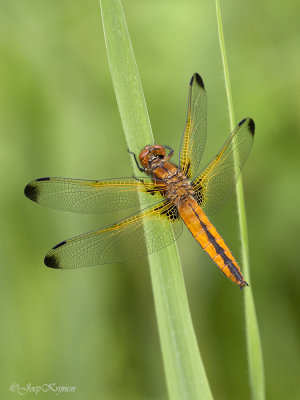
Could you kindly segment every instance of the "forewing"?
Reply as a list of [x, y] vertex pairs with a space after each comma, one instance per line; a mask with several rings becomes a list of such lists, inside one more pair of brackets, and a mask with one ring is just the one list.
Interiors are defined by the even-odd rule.
[[196, 175], [206, 142], [207, 122], [207, 105], [206, 94], [203, 82], [200, 76], [196, 72], [192, 78], [190, 83], [189, 94], [187, 118], [186, 124], [181, 143], [180, 154], [180, 168], [184, 175], [191, 179]]
[[42, 205], [52, 208], [70, 211], [80, 213], [100, 213], [111, 212], [134, 207], [140, 204], [147, 205], [155, 203], [162, 199], [162, 191], [163, 183], [157, 182], [155, 185], [150, 178], [127, 178], [100, 180], [87, 180], [49, 177], [35, 180], [29, 183], [25, 188], [25, 195], [30, 199]]
[[255, 129], [254, 120], [247, 118], [240, 122], [217, 155], [192, 183], [198, 203], [208, 215], [212, 214], [218, 210], [225, 202], [233, 190], [240, 174], [241, 170], [247, 159], [251, 150], [253, 142]]
[[59, 244], [47, 253], [44, 261], [46, 265], [50, 267], [63, 269], [85, 267], [109, 263], [113, 263], [135, 258], [157, 251], [168, 245], [178, 238], [182, 231], [182, 222], [175, 206], [170, 201], [166, 200], [148, 208], [128, 218], [110, 226], [85, 234], [67, 240]]

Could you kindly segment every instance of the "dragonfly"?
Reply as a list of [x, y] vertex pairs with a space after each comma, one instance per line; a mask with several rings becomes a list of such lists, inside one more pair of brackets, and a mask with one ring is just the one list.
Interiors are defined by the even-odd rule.
[[254, 120], [245, 117], [235, 128], [218, 153], [199, 174], [198, 169], [205, 145], [207, 128], [207, 102], [205, 86], [201, 77], [196, 72], [190, 80], [186, 123], [181, 142], [178, 166], [170, 161], [174, 151], [170, 146], [153, 144], [145, 146], [141, 151], [137, 160], [136, 154], [128, 150], [143, 176], [98, 180], [90, 180], [50, 177], [40, 178], [28, 183], [25, 189], [25, 195], [31, 200], [44, 206], [79, 213], [105, 213], [142, 206], [140, 211], [116, 223], [63, 241], [52, 248], [46, 255], [44, 261], [46, 266], [58, 269], [66, 269], [84, 267], [120, 262], [143, 256], [157, 251], [169, 245], [179, 237], [185, 224], [195, 239], [226, 276], [241, 288], [248, 286], [237, 262], [222, 238], [208, 218], [222, 206], [234, 189], [239, 176], [252, 148], [255, 128]]

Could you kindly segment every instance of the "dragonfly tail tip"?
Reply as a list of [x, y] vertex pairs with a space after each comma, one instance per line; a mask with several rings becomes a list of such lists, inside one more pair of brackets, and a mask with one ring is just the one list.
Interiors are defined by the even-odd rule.
[[250, 286], [249, 285], [246, 281], [242, 281], [244, 282], [239, 283], [239, 286], [242, 291], [246, 286]]

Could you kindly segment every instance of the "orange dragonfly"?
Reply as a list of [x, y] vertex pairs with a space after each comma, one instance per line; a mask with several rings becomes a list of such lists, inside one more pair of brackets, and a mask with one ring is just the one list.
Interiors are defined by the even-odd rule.
[[34, 180], [25, 187], [25, 195], [30, 199], [44, 206], [80, 213], [103, 213], [126, 209], [141, 205], [148, 207], [119, 222], [64, 241], [53, 247], [46, 255], [44, 261], [47, 267], [63, 269], [83, 267], [119, 262], [138, 257], [157, 251], [167, 246], [179, 237], [182, 231], [184, 222], [196, 240], [218, 266], [224, 274], [241, 288], [248, 285], [244, 279], [241, 271], [231, 252], [207, 217], [222, 206], [234, 188], [242, 168], [250, 152], [253, 142], [255, 126], [252, 118], [245, 118], [236, 127], [219, 152], [207, 166], [197, 176], [197, 171], [205, 146], [207, 122], [207, 105], [205, 88], [201, 78], [196, 72], [190, 82], [187, 119], [181, 143], [179, 163], [179, 167], [169, 161], [174, 152], [169, 146], [155, 145], [148, 145], [140, 152], [138, 161], [135, 154], [131, 152], [140, 171], [149, 176], [99, 180], [88, 180], [48, 177]]

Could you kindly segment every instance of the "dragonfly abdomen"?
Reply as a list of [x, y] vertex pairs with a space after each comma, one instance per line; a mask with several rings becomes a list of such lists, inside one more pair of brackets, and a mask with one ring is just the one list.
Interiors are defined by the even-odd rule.
[[190, 198], [178, 207], [178, 210], [187, 227], [200, 245], [209, 255], [218, 266], [224, 274], [241, 288], [247, 285], [236, 261], [225, 243], [215, 228], [210, 222], [200, 207], [194, 199]]

